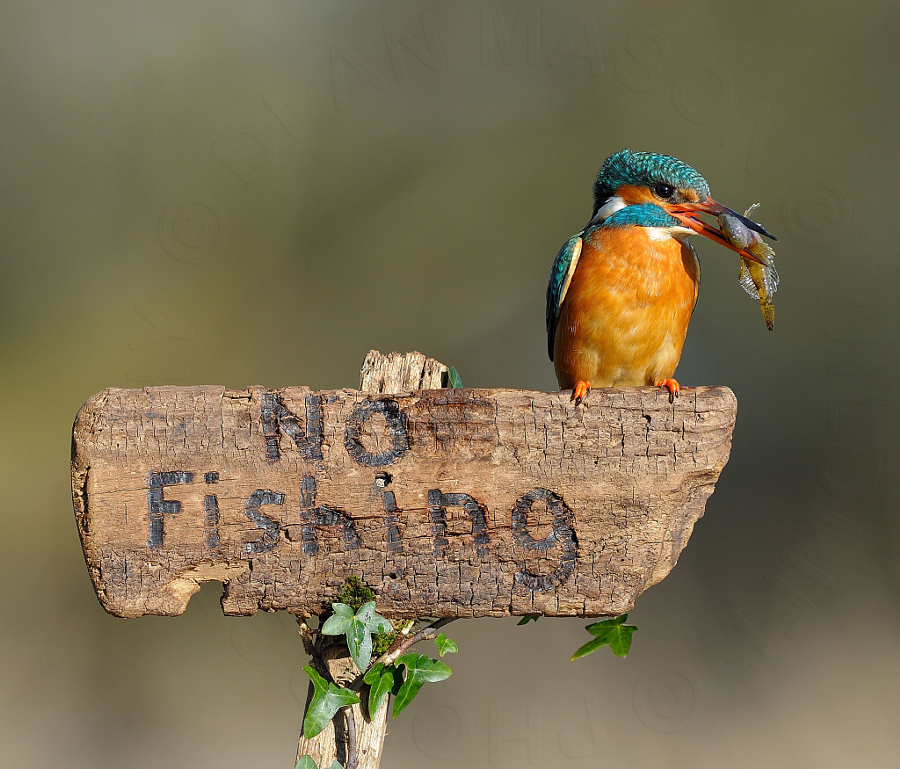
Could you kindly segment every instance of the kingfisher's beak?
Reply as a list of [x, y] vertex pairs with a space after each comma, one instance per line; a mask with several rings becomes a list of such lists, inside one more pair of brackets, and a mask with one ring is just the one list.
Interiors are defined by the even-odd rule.
[[724, 215], [735, 218], [741, 222], [745, 227], [754, 232], [776, 241], [776, 237], [760, 225], [741, 214], [708, 197], [705, 201], [693, 203], [679, 203], [665, 207], [667, 212], [679, 220], [682, 224], [695, 232], [708, 238], [738, 253], [743, 257], [764, 265], [767, 263], [748, 250], [749, 244], [743, 246], [733, 243], [721, 230], [700, 218], [700, 214], [708, 214], [717, 217]]

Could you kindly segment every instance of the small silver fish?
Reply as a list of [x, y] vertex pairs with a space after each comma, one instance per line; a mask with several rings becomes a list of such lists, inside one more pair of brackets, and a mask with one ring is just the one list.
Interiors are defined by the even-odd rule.
[[[769, 331], [774, 329], [774, 304], [772, 298], [777, 289], [780, 280], [774, 265], [774, 250], [762, 240], [761, 236], [746, 226], [740, 219], [730, 214], [721, 214], [717, 221], [722, 232], [734, 246], [750, 252], [764, 263], [762, 265], [742, 256], [738, 282], [746, 292], [759, 301], [763, 316]], [[744, 213], [747, 217], [760, 204], [754, 204]]]

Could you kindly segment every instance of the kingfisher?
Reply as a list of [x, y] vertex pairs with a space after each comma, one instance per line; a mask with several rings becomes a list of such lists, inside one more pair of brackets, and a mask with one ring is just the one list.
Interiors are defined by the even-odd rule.
[[708, 183], [695, 169], [670, 155], [623, 150], [612, 155], [602, 165], [593, 186], [593, 213], [585, 228], [565, 243], [554, 260], [547, 291], [546, 319], [549, 356], [561, 388], [572, 389], [572, 399], [580, 404], [592, 387], [653, 385], [667, 388], [672, 401], [681, 388], [673, 376], [679, 362], [689, 322], [699, 294], [701, 263], [686, 237], [701, 234], [753, 261], [764, 264], [758, 257], [729, 240], [724, 232], [703, 220], [701, 214], [734, 216], [750, 229], [772, 240], [778, 239], [755, 222], [710, 198]]

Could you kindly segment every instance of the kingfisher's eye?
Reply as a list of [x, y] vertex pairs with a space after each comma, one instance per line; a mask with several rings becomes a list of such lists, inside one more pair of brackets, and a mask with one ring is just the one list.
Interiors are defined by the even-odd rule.
[[668, 199], [673, 195], [674, 191], [672, 187], [667, 184], [660, 182], [655, 185], [653, 189], [654, 193], [659, 197], [664, 199]]

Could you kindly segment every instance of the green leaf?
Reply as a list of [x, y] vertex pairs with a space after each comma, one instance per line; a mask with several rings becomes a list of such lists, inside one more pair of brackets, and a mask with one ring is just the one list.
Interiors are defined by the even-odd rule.
[[403, 671], [394, 664], [389, 669], [392, 673], [394, 682], [391, 691], [392, 694], [396, 697], [404, 683]]
[[[294, 769], [319, 769], [315, 761], [312, 757], [305, 755], [297, 762]], [[343, 769], [342, 765], [336, 760], [326, 769]]]
[[332, 603], [333, 615], [326, 620], [322, 627], [321, 632], [327, 635], [339, 635], [347, 633], [351, 626], [354, 615], [354, 611], [351, 606], [343, 603]]
[[437, 660], [415, 653], [409, 653], [398, 658], [395, 664], [398, 668], [401, 664], [406, 667], [405, 679], [397, 693], [393, 708], [392, 717], [396, 718], [399, 713], [408, 706], [425, 683], [444, 680], [452, 674], [452, 670], [445, 664]]
[[571, 659], [575, 660], [593, 652], [605, 645], [609, 645], [615, 655], [625, 658], [630, 648], [633, 633], [637, 630], [636, 626], [623, 624], [627, 618], [627, 613], [613, 619], [602, 621], [586, 626], [586, 630], [596, 637], [582, 646], [572, 655]]
[[460, 376], [457, 370], [453, 365], [448, 370], [448, 387], [454, 389], [459, 388], [463, 388], [463, 384]]
[[525, 625], [531, 622], [537, 622], [541, 615], [534, 614], [536, 615], [526, 615], [516, 624], [519, 626]]
[[332, 682], [328, 682], [313, 668], [309, 666], [302, 667], [310, 678], [314, 687], [314, 694], [306, 714], [303, 725], [304, 735], [308, 740], [320, 733], [339, 710], [343, 707], [361, 702], [355, 693]]
[[394, 670], [392, 666], [386, 669], [384, 663], [377, 663], [365, 674], [364, 681], [370, 686], [368, 704], [368, 708], [370, 719], [375, 716], [382, 704], [384, 699], [387, 695], [394, 687]]
[[322, 625], [322, 633], [326, 635], [346, 635], [348, 648], [358, 668], [363, 671], [367, 668], [371, 659], [373, 646], [372, 633], [386, 633], [392, 631], [392, 625], [388, 620], [375, 612], [375, 602], [371, 601], [362, 605], [355, 614], [351, 606], [341, 603], [332, 604], [334, 614]]
[[443, 658], [446, 653], [458, 653], [458, 647], [455, 641], [447, 637], [441, 632], [434, 640], [435, 643], [439, 651], [439, 656]]
[[354, 660], [361, 671], [367, 668], [371, 659], [373, 644], [372, 633], [388, 633], [393, 629], [390, 621], [375, 612], [375, 601], [364, 603], [354, 616], [353, 632], [347, 634], [348, 647]]

